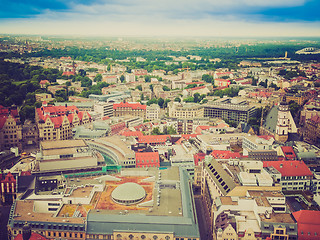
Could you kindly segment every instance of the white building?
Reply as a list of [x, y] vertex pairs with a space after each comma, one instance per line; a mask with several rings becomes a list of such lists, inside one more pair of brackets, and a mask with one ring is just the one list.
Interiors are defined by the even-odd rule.
[[146, 119], [150, 120], [154, 120], [159, 119], [160, 115], [160, 106], [157, 104], [151, 104], [151, 105], [146, 107]]
[[99, 102], [94, 104], [94, 112], [98, 113], [101, 117], [102, 118], [106, 116], [111, 117], [113, 116], [113, 102]]

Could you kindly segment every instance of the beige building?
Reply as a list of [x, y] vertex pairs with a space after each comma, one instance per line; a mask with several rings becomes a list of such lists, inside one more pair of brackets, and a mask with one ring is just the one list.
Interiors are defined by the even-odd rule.
[[157, 104], [151, 104], [151, 105], [146, 107], [146, 119], [151, 120], [155, 120], [160, 118], [160, 106]]
[[57, 141], [44, 141], [40, 143], [40, 151], [37, 153], [36, 158], [37, 163], [36, 166], [37, 170], [42, 172], [59, 171], [64, 171], [78, 169], [95, 168], [98, 164], [98, 156], [101, 158], [103, 156], [94, 154], [84, 140], [61, 140]]
[[223, 231], [220, 227], [220, 229], [218, 229], [217, 234], [217, 238], [215, 239], [220, 240], [239, 240], [238, 235], [234, 228], [233, 228], [230, 223]]
[[145, 118], [146, 116], [146, 105], [143, 105], [139, 103], [135, 103], [121, 102], [122, 103], [117, 103], [113, 104], [114, 116], [116, 117], [120, 117], [128, 115], [133, 116]]
[[[203, 162], [201, 162], [202, 168], [201, 195], [203, 196], [206, 221], [208, 222], [210, 230], [209, 234], [215, 234], [215, 221], [218, 213], [224, 210], [221, 208], [217, 213], [216, 202], [216, 198], [220, 197], [227, 197], [231, 199], [235, 197], [242, 198], [246, 201], [247, 194], [249, 190], [256, 191], [269, 191], [274, 192], [282, 190], [279, 184], [275, 186], [270, 186], [246, 185], [241, 183], [246, 182], [252, 178], [247, 174], [243, 174], [241, 181], [239, 178], [240, 173], [244, 171], [240, 165], [240, 163], [237, 164], [233, 162], [232, 164], [223, 163], [211, 158], [210, 156], [207, 156]], [[246, 171], [250, 173], [255, 170], [255, 168], [252, 168]], [[259, 182], [263, 182], [264, 178], [257, 178]], [[231, 205], [226, 208], [225, 210], [231, 209], [232, 202], [231, 200]], [[252, 203], [248, 204], [242, 205], [248, 207], [252, 205]], [[269, 210], [272, 211], [272, 207], [269, 203]], [[242, 208], [236, 209], [241, 210]], [[247, 177], [244, 175], [248, 175]]]
[[49, 102], [54, 100], [54, 99], [51, 94], [45, 93], [38, 93], [40, 94], [35, 94], [36, 100], [38, 102], [42, 102], [44, 101]]
[[74, 106], [50, 106], [46, 105], [36, 109], [35, 119], [39, 130], [39, 141], [48, 140], [64, 140], [72, 138], [72, 128], [81, 125], [91, 122], [91, 117], [88, 112], [80, 111]]
[[2, 116], [0, 119], [0, 140], [1, 150], [8, 149], [12, 147], [17, 147], [21, 148], [22, 147], [21, 143], [22, 137], [22, 126], [20, 122], [19, 116], [15, 116], [15, 117], [11, 114], [10, 114], [6, 116]]
[[190, 103], [183, 104], [176, 102], [169, 102], [168, 105], [169, 117], [176, 118], [185, 119], [202, 118], [204, 115], [204, 110], [202, 106], [198, 104]]

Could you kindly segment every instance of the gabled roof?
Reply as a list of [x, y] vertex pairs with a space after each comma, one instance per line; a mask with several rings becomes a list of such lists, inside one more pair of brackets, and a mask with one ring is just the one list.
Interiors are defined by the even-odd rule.
[[263, 167], [268, 167], [272, 166], [281, 173], [282, 176], [313, 176], [312, 172], [310, 170], [307, 166], [303, 161], [294, 161], [289, 160], [285, 161], [264, 161], [263, 163]]
[[319, 225], [319, 234], [320, 232], [320, 211], [306, 210], [299, 210], [301, 211], [294, 212], [293, 215], [295, 219], [298, 223], [311, 224], [315, 224]]
[[292, 213], [294, 218], [297, 222], [298, 228], [298, 235], [299, 239], [304, 239], [313, 240], [319, 239], [320, 235], [320, 211], [305, 210], [301, 210], [296, 212]]
[[278, 116], [278, 106], [274, 106], [270, 111], [267, 116], [265, 122], [264, 120], [263, 126], [266, 130], [274, 134], [276, 133], [276, 128]]

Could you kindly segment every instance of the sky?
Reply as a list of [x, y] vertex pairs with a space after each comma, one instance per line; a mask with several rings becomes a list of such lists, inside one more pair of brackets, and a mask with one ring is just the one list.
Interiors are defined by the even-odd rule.
[[202, 36], [227, 37], [320, 37], [320, 0], [88, 0], [1, 0], [0, 19], [0, 34], [67, 35], [100, 36]]

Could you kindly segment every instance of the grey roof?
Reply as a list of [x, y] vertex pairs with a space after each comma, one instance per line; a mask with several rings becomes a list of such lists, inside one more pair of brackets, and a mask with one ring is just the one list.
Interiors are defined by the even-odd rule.
[[228, 194], [228, 192], [232, 190], [236, 187], [236, 183], [234, 181], [217, 161], [218, 160], [213, 159], [210, 161], [206, 162], [205, 167], [205, 168], [210, 175], [213, 180], [223, 194], [224, 196]]
[[276, 133], [276, 128], [278, 116], [278, 106], [274, 106], [270, 111], [267, 116], [265, 122], [263, 124], [263, 128], [270, 132], [274, 134]]
[[139, 200], [145, 197], [146, 193], [143, 187], [136, 183], [131, 182], [127, 182], [127, 183], [122, 184], [115, 188], [111, 194], [112, 198], [116, 200], [127, 201], [134, 201]]
[[244, 133], [248, 133], [251, 128], [251, 127], [248, 123], [240, 122], [239, 124], [242, 132]]
[[308, 151], [310, 152], [299, 152], [296, 154], [299, 160], [300, 159], [316, 159], [317, 157], [316, 153], [312, 151]]
[[115, 231], [130, 231], [134, 232], [173, 233], [178, 237], [190, 237], [199, 238], [199, 233], [198, 226], [190, 222], [192, 221], [186, 222], [184, 218], [179, 217], [159, 216], [154, 216], [136, 215], [138, 214], [130, 215], [111, 215], [107, 216], [99, 214], [89, 214], [87, 225], [87, 234], [99, 234], [97, 233], [111, 234]]

